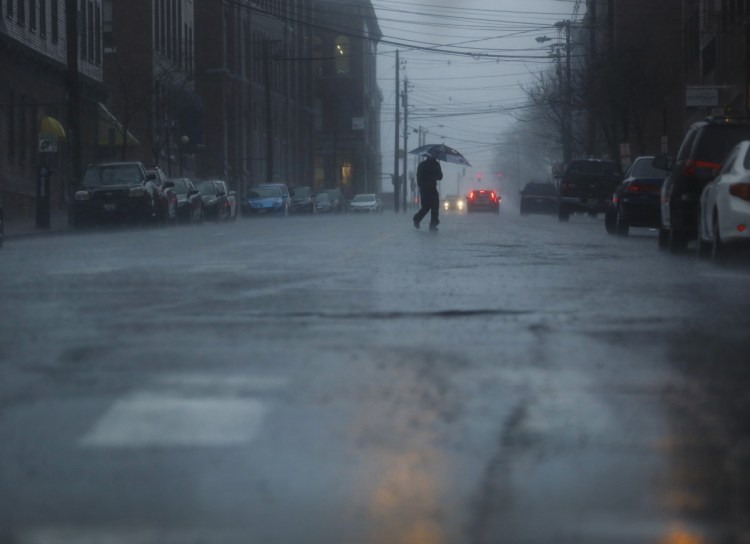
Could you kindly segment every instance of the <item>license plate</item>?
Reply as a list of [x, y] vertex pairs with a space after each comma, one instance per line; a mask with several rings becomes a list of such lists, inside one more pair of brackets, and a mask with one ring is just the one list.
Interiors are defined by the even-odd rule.
[[116, 204], [114, 203], [105, 203], [103, 206], [104, 210], [107, 211], [115, 211], [116, 209]]

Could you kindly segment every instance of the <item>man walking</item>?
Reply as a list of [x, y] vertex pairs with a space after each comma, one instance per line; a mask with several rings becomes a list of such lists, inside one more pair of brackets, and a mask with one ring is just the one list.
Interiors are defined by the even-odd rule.
[[421, 203], [421, 208], [413, 217], [413, 223], [415, 228], [419, 229], [421, 221], [429, 211], [431, 215], [430, 220], [429, 229], [433, 231], [437, 231], [439, 222], [439, 196], [437, 188], [437, 181], [442, 180], [443, 176], [439, 162], [433, 157], [428, 155], [426, 159], [419, 164], [417, 171], [417, 181], [420, 193]]

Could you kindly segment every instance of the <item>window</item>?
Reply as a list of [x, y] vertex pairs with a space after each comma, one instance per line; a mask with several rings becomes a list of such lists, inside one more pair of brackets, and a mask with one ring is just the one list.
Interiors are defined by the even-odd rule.
[[16, 121], [16, 115], [15, 92], [11, 89], [9, 92], [7, 110], [8, 119], [7, 134], [8, 145], [7, 148], [7, 155], [9, 159], [13, 159], [15, 156], [15, 143]]
[[100, 66], [102, 62], [102, 36], [101, 13], [101, 7], [97, 3], [95, 7], [94, 28], [94, 35], [95, 63]]
[[50, 32], [51, 40], [53, 44], [57, 44], [59, 39], [59, 0], [50, 0], [50, 24], [51, 22]]
[[86, 7], [85, 0], [82, 0], [79, 6], [78, 15], [78, 19], [81, 23], [79, 26], [79, 52], [80, 58], [85, 59], [87, 52], [87, 35], [86, 33], [87, 27], [85, 19], [86, 13]]
[[18, 25], [23, 26], [25, 25], [25, 15], [26, 17], [25, 8], [25, 0], [17, 0], [17, 21]]
[[29, 30], [35, 33], [37, 24], [36, 18], [37, 14], [36, 12], [37, 4], [37, 0], [30, 0], [29, 7]]
[[350, 40], [345, 36], [339, 36], [336, 40], [334, 53], [335, 59], [336, 73], [339, 75], [347, 75], [350, 71]]
[[39, 11], [39, 33], [42, 38], [46, 37], [47, 33], [47, 0], [40, 0]]
[[87, 3], [86, 23], [87, 25], [87, 42], [84, 47], [87, 47], [87, 58], [93, 62], [95, 58], [94, 53], [94, 41], [95, 37], [94, 28], [94, 15], [93, 2], [89, 1]]
[[14, 16], [14, 0], [7, 0], [6, 11], [6, 17], [9, 18], [13, 18]]

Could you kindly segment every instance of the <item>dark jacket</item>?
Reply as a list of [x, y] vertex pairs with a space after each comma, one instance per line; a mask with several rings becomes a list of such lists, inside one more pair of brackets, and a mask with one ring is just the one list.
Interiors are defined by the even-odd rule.
[[437, 190], [437, 181], [442, 180], [443, 174], [438, 160], [432, 157], [428, 157], [418, 165], [417, 172], [417, 181], [418, 185], [421, 190], [428, 190], [430, 189]]

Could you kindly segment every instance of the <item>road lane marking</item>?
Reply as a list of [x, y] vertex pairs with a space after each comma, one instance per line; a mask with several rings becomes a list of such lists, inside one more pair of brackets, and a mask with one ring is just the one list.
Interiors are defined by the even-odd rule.
[[137, 393], [117, 401], [109, 409], [81, 439], [80, 445], [87, 448], [150, 447], [156, 446], [173, 447], [219, 447], [245, 444], [252, 441], [258, 433], [267, 410], [265, 403], [255, 399], [237, 399], [218, 397], [193, 398], [153, 393]]
[[249, 443], [257, 436], [268, 411], [268, 403], [256, 398], [283, 387], [286, 383], [286, 378], [271, 376], [234, 375], [221, 375], [209, 373], [167, 373], [157, 376], [141, 389], [115, 401], [79, 441], [79, 445], [86, 448], [147, 447], [222, 447]]

